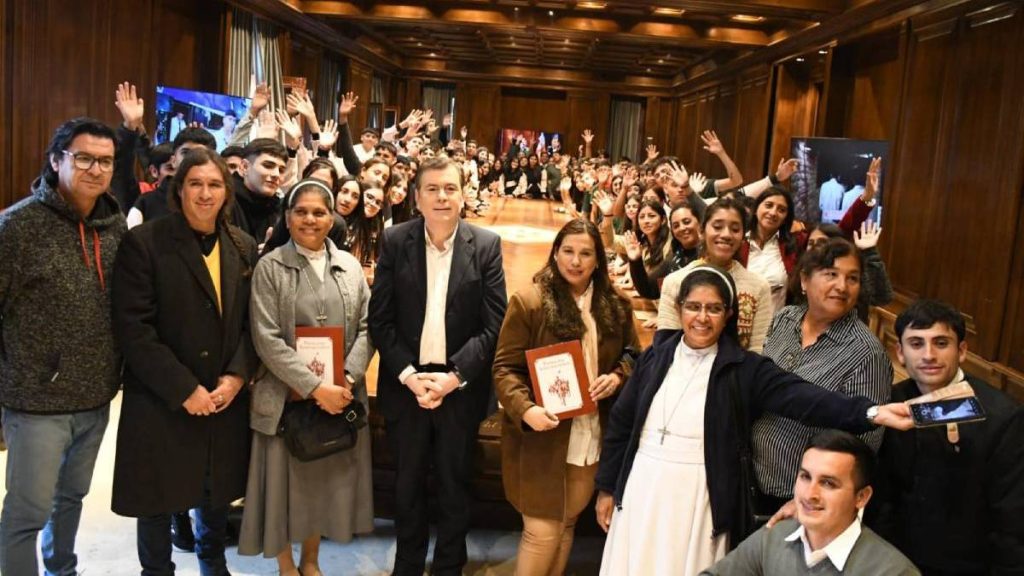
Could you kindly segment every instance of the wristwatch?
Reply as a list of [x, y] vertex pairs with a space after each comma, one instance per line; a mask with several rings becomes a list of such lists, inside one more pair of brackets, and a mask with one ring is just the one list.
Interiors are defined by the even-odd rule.
[[875, 424], [875, 420], [879, 413], [880, 408], [877, 404], [867, 409], [866, 414], [866, 418], [871, 424]]
[[345, 378], [350, 387], [354, 387], [356, 383], [355, 379], [350, 373], [346, 371], [345, 374]]
[[456, 377], [459, 382], [457, 389], [462, 390], [466, 388], [468, 384], [468, 380], [462, 376], [458, 369], [453, 366], [452, 368], [452, 372]]

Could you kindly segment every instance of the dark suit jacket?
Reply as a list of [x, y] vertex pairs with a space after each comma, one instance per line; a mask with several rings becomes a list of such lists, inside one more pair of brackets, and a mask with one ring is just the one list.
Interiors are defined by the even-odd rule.
[[[112, 289], [113, 332], [125, 359], [124, 388], [113, 484], [113, 512], [130, 517], [183, 511], [200, 504], [206, 472], [210, 466], [210, 488], [213, 505], [225, 505], [244, 494], [249, 452], [248, 391], [244, 388], [225, 411], [206, 417], [190, 416], [181, 405], [199, 384], [213, 391], [221, 374], [235, 373], [248, 383], [257, 362], [249, 334], [248, 319], [251, 274], [243, 275], [245, 262], [225, 230], [220, 232], [222, 313], [218, 312], [214, 287], [195, 236], [180, 212], [131, 229], [121, 244], [115, 265]], [[255, 242], [239, 232], [248, 246], [250, 270], [254, 263]]]
[[[455, 366], [469, 383], [466, 389], [449, 394], [443, 402], [456, 402], [465, 415], [480, 421], [486, 416], [492, 388], [491, 371], [497, 340], [507, 305], [500, 239], [497, 235], [461, 221], [456, 235], [446, 302], [446, 347], [449, 369]], [[394, 419], [420, 409], [413, 394], [400, 383], [397, 376], [408, 366], [418, 364], [427, 293], [425, 229], [422, 218], [387, 228], [379, 241], [380, 257], [376, 268], [369, 309], [369, 328], [371, 337], [381, 356], [377, 392], [378, 405], [385, 418]]]

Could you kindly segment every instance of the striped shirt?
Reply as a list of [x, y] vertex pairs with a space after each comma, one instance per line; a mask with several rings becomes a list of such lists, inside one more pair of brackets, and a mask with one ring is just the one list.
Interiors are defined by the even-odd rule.
[[[779, 366], [823, 388], [850, 396], [865, 396], [880, 405], [889, 402], [893, 379], [892, 366], [881, 344], [858, 319], [855, 310], [835, 322], [809, 347], [802, 348], [801, 324], [808, 308], [804, 306], [786, 306], [775, 317], [765, 342], [764, 353]], [[761, 490], [767, 495], [783, 498], [791, 498], [804, 447], [817, 430], [790, 419], [773, 414], [763, 414], [754, 424], [752, 429], [755, 470]], [[884, 430], [880, 428], [860, 436], [876, 451], [880, 446]]]

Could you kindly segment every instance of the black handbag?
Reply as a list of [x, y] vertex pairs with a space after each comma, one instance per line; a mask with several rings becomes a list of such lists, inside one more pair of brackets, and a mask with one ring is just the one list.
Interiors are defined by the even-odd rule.
[[290, 453], [298, 460], [306, 462], [322, 458], [338, 452], [350, 449], [356, 444], [359, 429], [367, 426], [366, 409], [360, 401], [355, 399], [339, 414], [333, 415], [323, 410], [312, 399], [286, 403], [278, 426], [278, 435], [284, 439]]
[[731, 541], [737, 544], [765, 525], [771, 516], [757, 513], [760, 494], [753, 464], [751, 441], [751, 430], [744, 405], [740, 399], [740, 391], [735, 369], [729, 372], [730, 388], [729, 394], [734, 418], [736, 422], [739, 445], [739, 456], [740, 466], [739, 471], [740, 491], [736, 521], [731, 534]]

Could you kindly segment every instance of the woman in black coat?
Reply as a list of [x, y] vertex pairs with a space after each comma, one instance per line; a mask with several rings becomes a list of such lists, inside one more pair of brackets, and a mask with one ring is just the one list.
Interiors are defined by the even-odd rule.
[[232, 204], [229, 173], [224, 161], [213, 152], [202, 148], [191, 151], [178, 169], [171, 186], [171, 214], [133, 229], [121, 243], [114, 270], [112, 309], [115, 336], [125, 360], [124, 387], [114, 471], [112, 508], [115, 513], [138, 518], [138, 553], [144, 574], [172, 574], [170, 514], [197, 507], [197, 553], [203, 575], [226, 574], [223, 543], [229, 503], [244, 495], [249, 452], [248, 399], [245, 387], [257, 364], [248, 329], [250, 279], [256, 253], [255, 241], [228, 223], [227, 210]]

